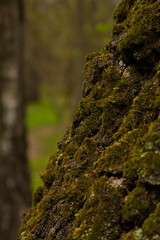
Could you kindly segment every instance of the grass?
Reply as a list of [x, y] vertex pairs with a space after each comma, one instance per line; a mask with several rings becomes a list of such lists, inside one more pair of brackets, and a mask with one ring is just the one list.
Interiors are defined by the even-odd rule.
[[34, 103], [30, 103], [27, 107], [26, 121], [26, 125], [28, 130], [32, 130], [41, 126], [48, 125], [52, 125], [57, 123], [58, 119], [56, 110], [53, 107], [52, 101], [49, 99], [39, 100], [41, 101]]

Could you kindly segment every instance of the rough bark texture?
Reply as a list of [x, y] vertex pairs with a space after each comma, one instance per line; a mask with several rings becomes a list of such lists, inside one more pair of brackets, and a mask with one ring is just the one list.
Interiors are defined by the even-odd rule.
[[18, 230], [20, 226], [21, 216], [28, 207], [30, 200], [29, 181], [29, 177], [27, 169], [25, 136], [24, 125], [24, 113], [23, 90], [24, 86], [22, 84], [22, 23], [23, 19], [22, 14], [22, 2], [13, 0], [2, 0], [0, 3], [0, 117], [0, 191], [0, 239], [5, 240], [15, 240], [18, 235]]
[[123, 0], [115, 12], [116, 23], [114, 27], [112, 40], [102, 52], [88, 56], [85, 71], [85, 77], [83, 97], [75, 113], [72, 125], [59, 144], [59, 151], [51, 156], [47, 168], [42, 177], [45, 184], [34, 193], [33, 207], [26, 216], [25, 222], [21, 229], [20, 240], [27, 240], [35, 239], [40, 240], [44, 239], [51, 240], [99, 240], [151, 240], [160, 239], [160, 115], [160, 26], [160, 0]]

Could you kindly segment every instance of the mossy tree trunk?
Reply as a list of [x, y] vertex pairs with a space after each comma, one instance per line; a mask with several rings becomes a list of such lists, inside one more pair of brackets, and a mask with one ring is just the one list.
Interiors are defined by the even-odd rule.
[[0, 121], [0, 239], [5, 240], [15, 240], [17, 237], [21, 219], [21, 216], [29, 205], [30, 199], [29, 180], [29, 176], [27, 168], [25, 135], [24, 126], [24, 96], [23, 92], [24, 88], [22, 78], [22, 40], [23, 10], [22, 1], [16, 0], [2, 0], [0, 3], [0, 116], [1, 114]]
[[42, 177], [44, 185], [35, 191], [33, 202], [33, 207], [26, 216], [25, 222], [21, 229], [20, 240], [42, 239], [51, 240], [103, 240], [160, 240], [160, 109], [160, 0], [123, 0], [115, 12], [116, 23], [113, 29], [112, 39], [102, 52], [88, 56], [85, 71], [85, 79], [82, 99], [75, 113], [72, 125], [58, 145], [60, 150], [51, 156], [47, 168]]

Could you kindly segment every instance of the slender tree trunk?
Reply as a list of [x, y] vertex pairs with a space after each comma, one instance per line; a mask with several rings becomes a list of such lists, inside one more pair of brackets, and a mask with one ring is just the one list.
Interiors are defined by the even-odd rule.
[[18, 230], [20, 223], [20, 218], [30, 203], [30, 197], [29, 176], [27, 166], [24, 121], [24, 87], [22, 79], [23, 79], [23, 39], [22, 35], [23, 23], [23, 3], [19, 0], [11, 0], [5, 1], [6, 0], [0, 2], [0, 117], [0, 165], [1, 163], [0, 172], [0, 189], [1, 193], [0, 202], [0, 238], [3, 240], [16, 240]]

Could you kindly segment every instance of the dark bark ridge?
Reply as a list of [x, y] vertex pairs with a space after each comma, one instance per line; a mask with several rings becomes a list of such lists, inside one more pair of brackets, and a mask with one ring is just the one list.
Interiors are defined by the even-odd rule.
[[72, 124], [68, 131], [59, 144], [59, 151], [51, 156], [47, 167], [42, 177], [44, 185], [35, 191], [33, 202], [33, 208], [27, 213], [25, 222], [21, 229], [20, 240], [42, 239], [53, 240], [78, 240], [82, 239], [89, 240], [147, 240], [160, 239], [160, 120], [160, 40], [160, 1], [150, 0], [123, 0], [115, 12], [116, 23], [113, 29], [113, 37], [111, 41], [102, 52], [93, 54], [87, 57], [83, 95], [82, 99], [75, 113]]

